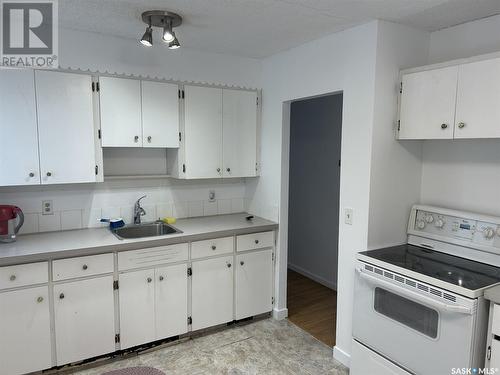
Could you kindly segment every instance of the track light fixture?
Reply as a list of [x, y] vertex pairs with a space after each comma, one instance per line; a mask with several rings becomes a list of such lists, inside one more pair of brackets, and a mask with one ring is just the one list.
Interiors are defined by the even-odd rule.
[[162, 29], [162, 38], [164, 42], [168, 43], [168, 49], [176, 49], [180, 48], [180, 44], [173, 29], [175, 27], [182, 25], [182, 17], [178, 14], [166, 11], [156, 10], [148, 11], [142, 13], [142, 21], [147, 24], [146, 31], [140, 40], [141, 44], [149, 47], [153, 45], [153, 37], [152, 35], [153, 27], [158, 27]]

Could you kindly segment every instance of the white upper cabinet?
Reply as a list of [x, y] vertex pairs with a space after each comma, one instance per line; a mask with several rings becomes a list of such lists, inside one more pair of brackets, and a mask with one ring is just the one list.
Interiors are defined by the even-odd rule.
[[34, 80], [34, 71], [29, 69], [0, 69], [0, 138], [1, 142], [0, 153], [0, 186], [40, 184], [37, 127]]
[[223, 92], [223, 173], [224, 177], [250, 177], [256, 175], [257, 152], [257, 93], [253, 91], [234, 90], [224, 89]]
[[399, 139], [452, 139], [453, 135], [458, 67], [454, 66], [440, 69], [430, 70], [406, 74], [402, 75], [402, 86], [399, 131]]
[[455, 138], [496, 138], [500, 137], [500, 58], [459, 65], [458, 84], [455, 129]]
[[140, 80], [106, 77], [100, 77], [99, 80], [102, 145], [104, 147], [143, 147], [141, 108], [141, 84]]
[[38, 127], [40, 154], [41, 184], [81, 183], [96, 181], [96, 165], [95, 144], [96, 136], [94, 126], [91, 76], [78, 74], [44, 71], [36, 71], [35, 76], [37, 99]]
[[186, 169], [185, 178], [217, 178], [222, 176], [222, 89], [196, 86], [185, 86], [185, 165]]
[[166, 83], [150, 81], [141, 81], [142, 97], [142, 134], [144, 147], [169, 148], [179, 148], [179, 85]]

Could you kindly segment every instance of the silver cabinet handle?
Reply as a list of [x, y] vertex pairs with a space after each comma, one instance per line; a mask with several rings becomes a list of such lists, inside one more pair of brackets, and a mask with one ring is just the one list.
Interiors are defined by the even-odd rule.
[[465, 123], [463, 122], [459, 122], [458, 125], [459, 128], [461, 129], [465, 127]]
[[449, 126], [448, 125], [444, 123], [442, 124], [441, 125], [441, 129], [445, 129]]
[[231, 268], [232, 264], [231, 266], [231, 263], [227, 263], [227, 267], [230, 268]]
[[82, 267], [83, 270], [87, 270], [88, 268], [88, 267], [85, 263]]
[[259, 240], [257, 238], [255, 241], [255, 244], [259, 244]]
[[15, 281], [16, 279], [16, 275], [11, 275], [10, 277], [10, 281]]
[[221, 169], [219, 168], [217, 168], [217, 172], [220, 173]]
[[149, 135], [147, 138], [148, 143], [151, 143], [152, 139], [151, 135], [150, 137]]
[[242, 266], [245, 264], [244, 261], [241, 261], [240, 264]]
[[46, 175], [47, 177], [51, 177], [52, 176], [52, 172], [47, 172]]
[[212, 244], [211, 249], [215, 251], [217, 247], [214, 245], [213, 246]]
[[65, 297], [64, 293], [60, 293], [59, 298], [60, 299], [64, 299]]
[[225, 170], [229, 173], [231, 170], [232, 169], [228, 168]]
[[134, 142], [137, 143], [138, 143], [139, 138], [140, 137], [136, 135], [134, 138]]
[[147, 280], [148, 283], [151, 283], [152, 282], [152, 278], [148, 277]]
[[31, 178], [35, 176], [36, 175], [32, 172], [30, 172], [29, 174], [29, 178], [30, 176]]
[[44, 298], [40, 296], [37, 298], [37, 303], [39, 303], [43, 302]]
[[161, 275], [159, 278], [159, 281], [163, 281], [164, 279], [163, 275], [162, 277]]

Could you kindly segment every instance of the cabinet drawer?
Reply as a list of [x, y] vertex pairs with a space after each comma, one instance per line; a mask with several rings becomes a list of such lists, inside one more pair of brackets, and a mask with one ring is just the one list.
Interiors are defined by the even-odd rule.
[[196, 259], [211, 256], [223, 254], [232, 253], [234, 248], [233, 243], [233, 237], [227, 237], [223, 238], [219, 238], [207, 240], [192, 242], [191, 249], [191, 255], [192, 259]]
[[98, 255], [64, 259], [53, 261], [53, 280], [56, 281], [87, 276], [91, 276], [108, 273], [112, 273], [114, 270], [113, 255], [112, 253]]
[[274, 233], [274, 231], [266, 232], [256, 233], [245, 235], [237, 236], [237, 251], [242, 251], [272, 247], [274, 244]]
[[188, 243], [179, 244], [157, 247], [128, 251], [118, 253], [118, 271], [151, 266], [188, 260]]
[[500, 305], [498, 304], [494, 304], [493, 307], [492, 327], [491, 330], [492, 330], [492, 334], [500, 336]]
[[19, 287], [36, 284], [44, 283], [48, 282], [48, 262], [41, 262], [39, 263], [35, 263], [3, 267], [0, 267], [0, 289], [3, 289]]

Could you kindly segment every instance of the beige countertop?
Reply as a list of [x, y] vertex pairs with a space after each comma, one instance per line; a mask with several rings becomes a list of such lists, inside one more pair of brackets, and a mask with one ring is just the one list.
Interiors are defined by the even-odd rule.
[[180, 219], [173, 226], [182, 231], [182, 233], [161, 236], [136, 239], [127, 239], [121, 240], [112, 234], [108, 228], [88, 229], [20, 235], [15, 243], [0, 243], [0, 265], [7, 265], [40, 261], [77, 256], [92, 255], [108, 252], [128, 250], [159, 246], [219, 237], [273, 230], [279, 228], [277, 223], [255, 216], [252, 221], [246, 220], [247, 213]]

